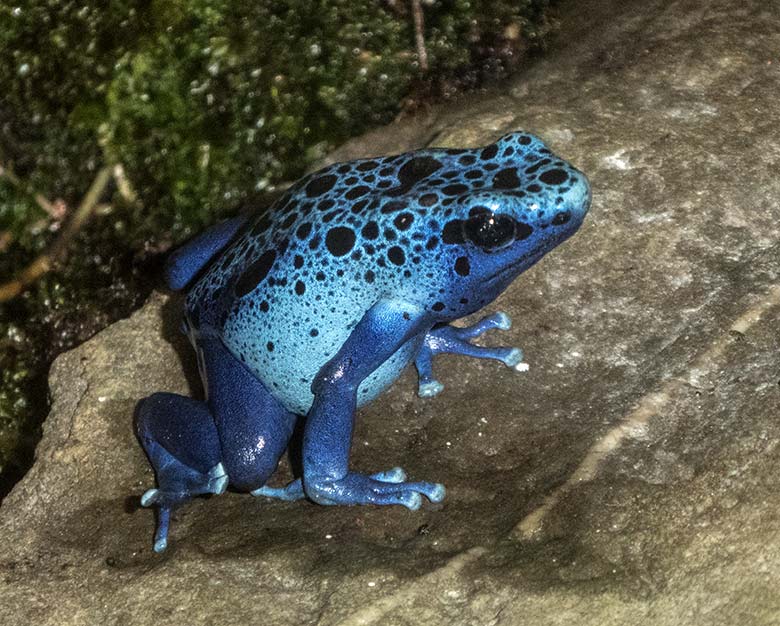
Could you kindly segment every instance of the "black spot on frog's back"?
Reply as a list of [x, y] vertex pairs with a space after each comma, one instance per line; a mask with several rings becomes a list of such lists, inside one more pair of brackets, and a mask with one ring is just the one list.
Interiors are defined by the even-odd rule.
[[356, 240], [356, 234], [351, 228], [339, 226], [330, 229], [326, 236], [326, 247], [331, 254], [338, 257], [348, 254], [352, 249]]
[[544, 171], [539, 177], [540, 181], [546, 184], [553, 185], [557, 185], [561, 184], [567, 180], [568, 176], [567, 172], [559, 168]]
[[389, 193], [400, 195], [409, 191], [415, 184], [428, 177], [442, 167], [442, 163], [434, 157], [428, 156], [417, 156], [407, 160], [399, 169], [398, 174], [398, 178], [399, 186]]
[[370, 187], [364, 185], [360, 185], [350, 188], [345, 194], [345, 198], [349, 200], [354, 200], [363, 196], [370, 191]]
[[379, 238], [379, 231], [378, 224], [372, 220], [367, 223], [363, 228], [361, 232], [363, 238], [371, 240]]
[[267, 276], [276, 259], [277, 254], [275, 250], [268, 250], [252, 263], [242, 272], [237, 281], [235, 287], [235, 293], [238, 298], [242, 297], [254, 290]]
[[412, 224], [414, 220], [414, 216], [408, 212], [404, 212], [396, 216], [393, 222], [396, 228], [402, 231], [409, 229]]
[[400, 266], [405, 263], [406, 257], [403, 249], [399, 246], [393, 246], [389, 248], [387, 254], [388, 258], [394, 265]]
[[485, 160], [490, 160], [494, 158], [498, 153], [498, 149], [497, 145], [493, 144], [488, 146], [481, 151], [480, 155], [480, 159]]
[[358, 164], [357, 169], [358, 171], [365, 172], [378, 168], [378, 163], [374, 160], [367, 160]]
[[493, 179], [493, 187], [501, 189], [512, 189], [521, 186], [521, 182], [518, 176], [515, 168], [505, 168], [496, 173]]
[[316, 197], [328, 192], [333, 187], [339, 178], [333, 174], [329, 174], [327, 175], [321, 175], [314, 178], [306, 185], [305, 192], [308, 197]]

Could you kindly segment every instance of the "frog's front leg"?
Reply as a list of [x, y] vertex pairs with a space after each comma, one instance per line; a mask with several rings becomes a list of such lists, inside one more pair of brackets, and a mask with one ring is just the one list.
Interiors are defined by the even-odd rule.
[[364, 315], [338, 353], [319, 372], [312, 386], [314, 401], [308, 415], [304, 433], [303, 452], [303, 485], [306, 495], [319, 504], [400, 504], [414, 510], [421, 505], [421, 494], [436, 502], [443, 500], [446, 491], [441, 484], [426, 482], [407, 482], [401, 468], [375, 475], [363, 475], [349, 470], [349, 457], [359, 384], [390, 357], [405, 343], [423, 330], [426, 315], [424, 310], [413, 304], [395, 300], [381, 300]]
[[449, 325], [436, 326], [428, 332], [415, 360], [415, 365], [418, 371], [419, 379], [418, 396], [423, 397], [432, 397], [443, 391], [443, 385], [432, 377], [432, 358], [435, 354], [450, 353], [497, 360], [520, 371], [527, 371], [527, 364], [523, 363], [523, 353], [519, 348], [507, 347], [485, 347], [474, 345], [469, 341], [492, 329], [507, 330], [511, 327], [511, 319], [505, 312], [497, 312], [468, 327], [460, 328]]

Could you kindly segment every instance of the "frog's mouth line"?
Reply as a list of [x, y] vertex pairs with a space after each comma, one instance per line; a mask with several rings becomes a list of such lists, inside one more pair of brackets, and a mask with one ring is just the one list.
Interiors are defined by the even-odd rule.
[[506, 278], [511, 275], [516, 275], [522, 272], [523, 270], [537, 262], [540, 258], [544, 256], [544, 252], [528, 252], [520, 257], [514, 262], [487, 277], [486, 281], [491, 282]]
[[516, 276], [530, 267], [540, 260], [545, 254], [567, 238], [568, 235], [564, 233], [558, 233], [540, 246], [534, 251], [527, 252], [509, 265], [499, 270], [486, 278], [486, 282], [497, 282], [506, 278], [511, 275]]
[[486, 282], [492, 283], [497, 282], [508, 277], [511, 274], [520, 272], [518, 271], [513, 264], [509, 266], [504, 268], [487, 277]]

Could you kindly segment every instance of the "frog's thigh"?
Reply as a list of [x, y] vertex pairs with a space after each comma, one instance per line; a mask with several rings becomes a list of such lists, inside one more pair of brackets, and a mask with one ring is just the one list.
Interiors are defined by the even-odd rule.
[[232, 485], [241, 490], [251, 491], [261, 487], [275, 470], [279, 459], [287, 446], [295, 424], [296, 416], [288, 411], [272, 396], [261, 382], [235, 357], [227, 349], [218, 337], [203, 337], [198, 341], [202, 350], [209, 405], [218, 431], [222, 452], [222, 461]]
[[213, 419], [208, 408], [203, 402], [175, 394], [161, 392], [144, 399], [138, 405], [136, 411], [136, 432], [156, 471], [166, 468], [166, 474], [177, 462], [191, 470], [206, 475], [221, 461], [219, 441]]

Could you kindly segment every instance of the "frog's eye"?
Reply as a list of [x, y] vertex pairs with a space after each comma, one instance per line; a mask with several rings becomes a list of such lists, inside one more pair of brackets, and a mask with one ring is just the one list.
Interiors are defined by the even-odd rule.
[[463, 224], [463, 232], [466, 239], [487, 251], [493, 251], [504, 247], [513, 241], [515, 237], [515, 220], [506, 215], [493, 213], [488, 211], [482, 212], [471, 211], [471, 217]]

